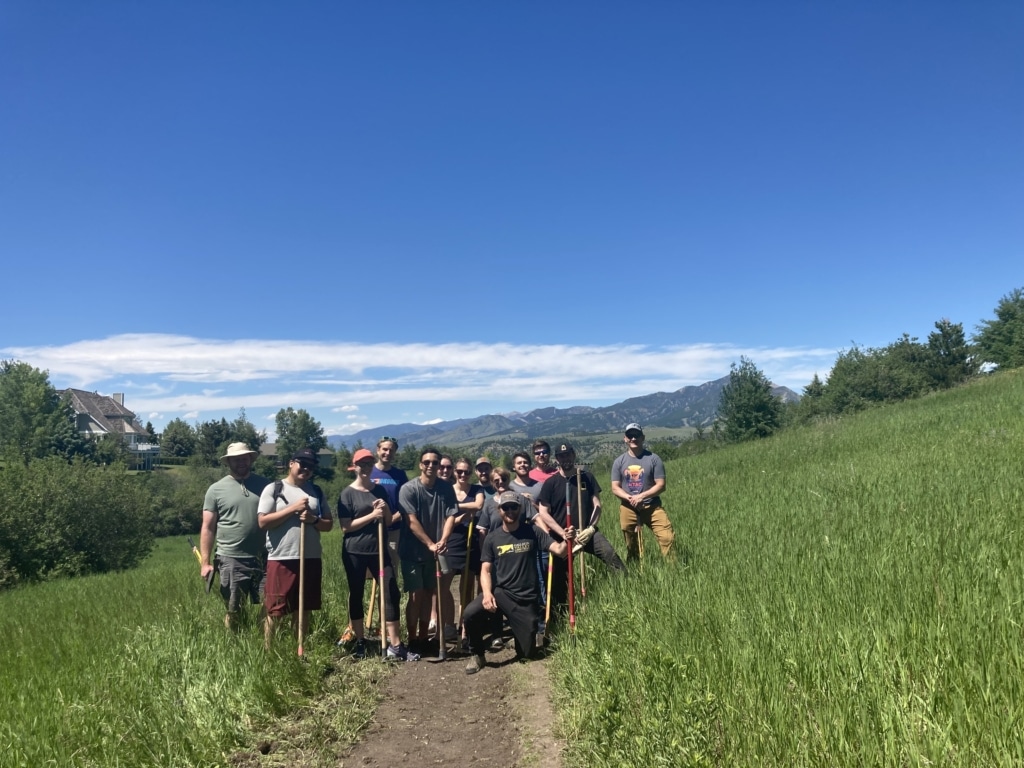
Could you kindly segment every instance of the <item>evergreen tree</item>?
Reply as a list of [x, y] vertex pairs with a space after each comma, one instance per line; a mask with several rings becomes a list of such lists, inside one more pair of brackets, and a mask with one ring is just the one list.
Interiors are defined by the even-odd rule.
[[247, 419], [245, 408], [244, 407], [239, 410], [238, 416], [229, 424], [229, 442], [243, 442], [251, 449], [258, 452], [260, 448], [266, 441], [266, 434], [265, 430], [257, 430], [254, 424]]
[[979, 362], [990, 363], [1002, 368], [1014, 368], [1024, 366], [1024, 288], [1017, 288], [1002, 297], [995, 311], [996, 319], [982, 321], [973, 339], [978, 352]]
[[207, 466], [215, 466], [219, 464], [219, 459], [227, 445], [231, 442], [231, 428], [226, 419], [222, 418], [218, 421], [213, 420], [197, 424], [195, 431], [196, 436], [194, 455], [203, 464]]
[[769, 436], [780, 427], [782, 415], [782, 402], [772, 394], [770, 382], [749, 358], [741, 357], [740, 365], [732, 364], [730, 368], [730, 381], [722, 391], [718, 409], [718, 416], [724, 423], [724, 436], [727, 441], [734, 442]]
[[977, 374], [978, 370], [971, 348], [966, 341], [962, 324], [955, 324], [944, 318], [935, 323], [936, 330], [928, 336], [928, 346], [930, 357], [928, 369], [933, 386], [941, 389], [956, 386]]
[[0, 362], [0, 455], [22, 462], [51, 455], [58, 455], [68, 459], [78, 456], [89, 456], [91, 452], [89, 442], [78, 433], [75, 421], [75, 415], [68, 398], [62, 398], [50, 383], [46, 372], [19, 361], [5, 360]]

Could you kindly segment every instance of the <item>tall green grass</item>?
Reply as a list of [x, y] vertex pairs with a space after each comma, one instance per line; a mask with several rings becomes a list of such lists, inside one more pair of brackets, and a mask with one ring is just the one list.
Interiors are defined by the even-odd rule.
[[621, 580], [594, 574], [575, 640], [560, 639], [555, 683], [569, 766], [674, 765], [855, 766], [1024, 766], [1024, 471], [1024, 376], [1013, 372], [960, 389], [669, 464], [665, 503], [675, 524], [680, 561], [664, 564], [649, 533], [643, 569]]
[[337, 555], [340, 540], [336, 531], [325, 542], [324, 610], [315, 614], [306, 646], [309, 663], [297, 661], [294, 642], [285, 632], [271, 652], [265, 653], [254, 610], [248, 614], [248, 625], [235, 635], [223, 628], [223, 604], [217, 594], [205, 595], [195, 562], [184, 539], [161, 539], [152, 557], [136, 571], [53, 582], [0, 594], [0, 766], [225, 766], [233, 749], [253, 749], [258, 735], [272, 734], [273, 718], [305, 705], [324, 690], [327, 671], [333, 670], [332, 684], [346, 691], [319, 726], [327, 741], [346, 741], [360, 729], [372, 712], [381, 665], [338, 664], [334, 645], [347, 614], [347, 586]]

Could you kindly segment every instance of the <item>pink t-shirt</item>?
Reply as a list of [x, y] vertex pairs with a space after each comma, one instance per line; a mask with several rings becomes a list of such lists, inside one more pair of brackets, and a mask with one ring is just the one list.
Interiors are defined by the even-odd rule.
[[549, 477], [558, 471], [557, 466], [551, 466], [550, 470], [544, 470], [539, 467], [535, 467], [531, 469], [528, 475], [530, 478], [542, 483]]

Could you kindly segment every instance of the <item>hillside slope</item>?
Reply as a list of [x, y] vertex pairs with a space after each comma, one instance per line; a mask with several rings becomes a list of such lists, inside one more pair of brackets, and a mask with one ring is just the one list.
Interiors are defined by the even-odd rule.
[[558, 703], [568, 740], [589, 765], [643, 764], [949, 766], [1024, 765], [1024, 553], [1024, 475], [1019, 464], [1024, 437], [1024, 371], [986, 378], [963, 388], [780, 434], [776, 438], [670, 462], [665, 503], [675, 523], [680, 560], [664, 564], [650, 538], [643, 573], [625, 580], [588, 572], [590, 594], [575, 642], [562, 648], [555, 690], [572, 693]]

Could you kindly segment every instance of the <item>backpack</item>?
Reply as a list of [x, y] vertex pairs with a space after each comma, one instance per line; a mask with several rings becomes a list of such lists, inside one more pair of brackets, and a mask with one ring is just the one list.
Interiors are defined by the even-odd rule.
[[[322, 489], [317, 484], [311, 483], [318, 501], [318, 507], [322, 516], [324, 507]], [[274, 482], [274, 489], [273, 498], [275, 502], [282, 496], [283, 488], [283, 480], [279, 479]]]

